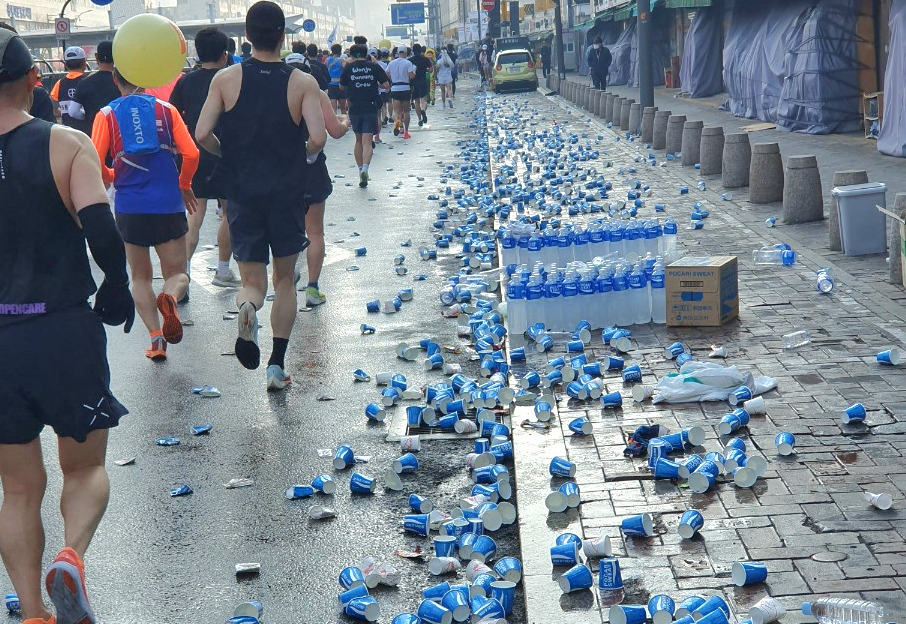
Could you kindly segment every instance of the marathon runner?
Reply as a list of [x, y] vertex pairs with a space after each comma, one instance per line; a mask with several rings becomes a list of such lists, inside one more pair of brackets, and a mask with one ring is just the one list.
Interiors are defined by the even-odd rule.
[[418, 124], [420, 127], [428, 123], [426, 111], [429, 88], [429, 72], [433, 70], [433, 65], [430, 59], [423, 54], [425, 50], [421, 45], [416, 43], [412, 46], [413, 54], [410, 62], [416, 67], [415, 76], [411, 81], [412, 99], [418, 119]]
[[[103, 323], [130, 330], [136, 314], [129, 289], [124, 248], [111, 215], [96, 154], [87, 135], [31, 117], [27, 112], [38, 75], [27, 45], [12, 31], [0, 28], [0, 288], [0, 396], [3, 402], [0, 431], [0, 476], [3, 486], [3, 502], [0, 511], [0, 553], [18, 598], [25, 624], [97, 624], [85, 587], [85, 554], [107, 507], [111, 487], [104, 465], [109, 430], [128, 412], [111, 393]], [[43, 426], [51, 426], [57, 434], [57, 451], [64, 481], [59, 506], [63, 519], [63, 548], [50, 565], [44, 580], [55, 614], [45, 605], [41, 585], [41, 570], [45, 541], [42, 507], [47, 481], [40, 437]], [[96, 291], [85, 244], [105, 277], [91, 310], [86, 299]]]
[[394, 135], [398, 136], [402, 130], [404, 139], [411, 138], [409, 131], [410, 116], [409, 109], [412, 97], [411, 82], [416, 73], [416, 67], [408, 58], [408, 50], [404, 45], [396, 49], [396, 58], [388, 64], [387, 73], [391, 82], [391, 98], [393, 102], [395, 117]]
[[86, 75], [87, 66], [86, 55], [82, 47], [72, 46], [66, 49], [64, 53], [64, 62], [67, 72], [65, 76], [55, 83], [50, 92], [51, 98], [59, 104], [62, 125], [75, 128], [90, 135], [91, 123], [84, 120], [73, 118], [69, 112], [70, 103], [74, 96], [79, 83]]
[[342, 52], [342, 46], [334, 43], [331, 47], [331, 54], [326, 60], [325, 64], [327, 68], [330, 80], [327, 92], [332, 106], [341, 113], [345, 114], [347, 111], [347, 106], [346, 97], [340, 84], [340, 80], [345, 64], [344, 60], [341, 58]]
[[[114, 79], [122, 95], [100, 111], [93, 124], [92, 139], [99, 156], [105, 183], [113, 185], [116, 191], [115, 211], [117, 226], [126, 244], [126, 254], [132, 274], [132, 290], [137, 310], [150, 335], [151, 344], [146, 350], [146, 357], [154, 361], [164, 361], [167, 356], [167, 345], [182, 341], [183, 329], [175, 307], [188, 288], [185, 235], [188, 229], [186, 214], [195, 212], [197, 203], [191, 188], [192, 178], [198, 166], [199, 152], [178, 111], [170, 104], [144, 93], [115, 70]], [[164, 281], [162, 291], [156, 297], [152, 285], [151, 247], [155, 247]], [[176, 156], [182, 157], [181, 167], [177, 171]], [[113, 168], [106, 167], [107, 157], [113, 160]]]
[[217, 74], [213, 80], [196, 129], [196, 137], [203, 148], [220, 158], [229, 184], [225, 192], [230, 202], [228, 215], [234, 255], [238, 261], [242, 287], [237, 297], [239, 313], [235, 353], [242, 366], [256, 370], [260, 364], [257, 311], [263, 306], [267, 287], [267, 266], [272, 252], [274, 258], [273, 277], [275, 296], [271, 311], [273, 346], [267, 369], [267, 390], [283, 390], [292, 380], [285, 370], [285, 354], [297, 311], [294, 275], [298, 254], [306, 248], [304, 191], [306, 183], [306, 162], [315, 163], [326, 142], [325, 124], [317, 82], [311, 77], [283, 63], [280, 54], [285, 35], [285, 18], [281, 7], [267, 0], [261, 0], [250, 7], [246, 17], [246, 34], [253, 47], [252, 57]]
[[97, 46], [95, 57], [98, 67], [97, 71], [87, 75], [79, 81], [73, 97], [69, 106], [69, 115], [75, 119], [84, 120], [89, 130], [93, 125], [94, 120], [100, 110], [112, 101], [120, 97], [120, 93], [114, 82], [113, 76], [114, 64], [111, 41], [100, 41]]
[[357, 44], [351, 47], [352, 62], [347, 64], [340, 79], [340, 84], [346, 91], [349, 102], [350, 120], [356, 139], [354, 150], [354, 157], [359, 171], [361, 188], [367, 187], [369, 179], [369, 167], [373, 152], [373, 138], [379, 131], [378, 114], [382, 105], [379, 89], [389, 87], [389, 79], [383, 69], [376, 63], [367, 60], [367, 45]]

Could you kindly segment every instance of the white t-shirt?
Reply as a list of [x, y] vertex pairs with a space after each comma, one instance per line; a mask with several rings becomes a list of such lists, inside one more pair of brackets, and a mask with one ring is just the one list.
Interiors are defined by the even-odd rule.
[[[389, 63], [382, 60], [377, 62], [386, 73], [388, 70]], [[379, 88], [379, 93], [386, 93], [390, 90], [387, 89]], [[389, 78], [389, 73], [388, 76]]]
[[391, 82], [391, 90], [393, 92], [410, 90], [410, 82], [409, 73], [417, 71], [415, 65], [406, 58], [396, 58], [388, 64], [387, 72]]

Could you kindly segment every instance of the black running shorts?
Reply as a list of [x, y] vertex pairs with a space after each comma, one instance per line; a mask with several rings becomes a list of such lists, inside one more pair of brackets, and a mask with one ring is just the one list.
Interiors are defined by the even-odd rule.
[[392, 91], [391, 96], [392, 100], [399, 101], [403, 101], [407, 102], [411, 100], [411, 91], [407, 89], [408, 90], [402, 91]]
[[333, 189], [333, 184], [326, 163], [326, 155], [322, 152], [314, 163], [305, 167], [306, 181], [306, 188], [304, 196], [305, 205], [317, 204], [325, 202], [332, 193]]
[[127, 243], [142, 247], [152, 247], [183, 237], [189, 231], [185, 212], [162, 214], [139, 214], [115, 212], [115, 216], [117, 227], [123, 239]]
[[343, 89], [338, 85], [329, 85], [327, 91], [329, 99], [334, 100], [342, 100], [346, 99], [346, 95]]
[[240, 262], [269, 263], [271, 252], [275, 258], [285, 257], [300, 253], [308, 246], [309, 242], [305, 235], [305, 199], [299, 194], [292, 194], [286, 198], [282, 193], [269, 198], [262, 198], [251, 202], [230, 197], [227, 215], [232, 243], [233, 256]]
[[349, 115], [352, 129], [355, 134], [377, 134], [378, 130], [378, 123], [377, 112], [365, 115]]
[[427, 82], [418, 81], [412, 83], [412, 99], [419, 99], [426, 98], [428, 94], [429, 88]]
[[0, 353], [6, 354], [0, 360], [0, 397], [4, 398], [0, 416], [0, 444], [26, 444], [37, 438], [45, 425], [52, 427], [58, 436], [71, 438], [83, 443], [91, 431], [116, 427], [128, 410], [111, 394], [109, 370], [106, 353], [106, 334], [99, 318], [86, 304], [48, 314], [0, 328]]

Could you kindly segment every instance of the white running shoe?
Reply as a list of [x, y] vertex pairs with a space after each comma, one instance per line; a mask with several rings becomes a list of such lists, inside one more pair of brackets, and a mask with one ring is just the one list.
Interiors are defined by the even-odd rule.
[[292, 381], [290, 376], [277, 364], [267, 366], [266, 377], [267, 375], [267, 390], [270, 392], [284, 390]]
[[220, 287], [241, 287], [241, 279], [235, 275], [233, 271], [229, 269], [226, 274], [221, 275], [220, 273], [216, 272], [214, 277], [212, 280], [212, 285]]

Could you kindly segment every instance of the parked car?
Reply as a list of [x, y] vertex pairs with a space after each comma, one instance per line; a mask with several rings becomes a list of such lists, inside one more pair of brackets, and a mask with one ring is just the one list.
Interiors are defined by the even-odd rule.
[[498, 93], [505, 88], [523, 88], [529, 90], [537, 89], [538, 81], [534, 59], [530, 51], [523, 49], [509, 49], [497, 53], [492, 75], [493, 91]]

